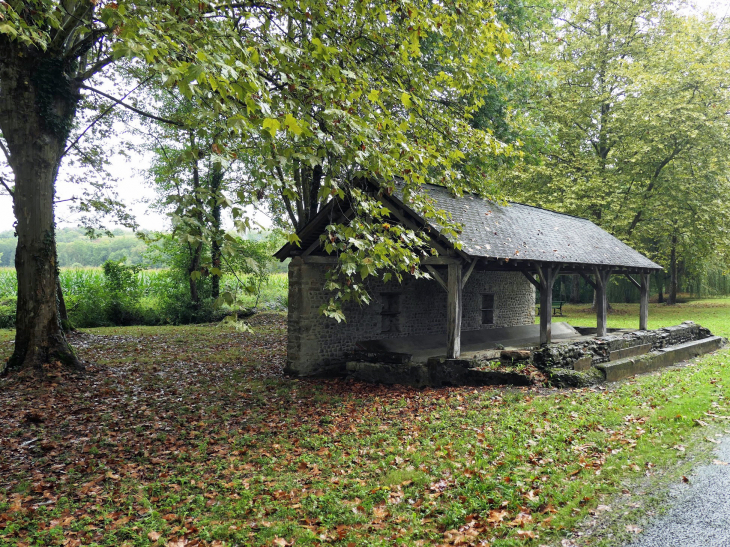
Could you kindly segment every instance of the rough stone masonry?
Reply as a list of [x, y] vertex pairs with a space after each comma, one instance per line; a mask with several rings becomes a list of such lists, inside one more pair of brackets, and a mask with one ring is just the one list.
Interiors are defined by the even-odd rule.
[[[330, 295], [324, 288], [328, 265], [307, 262], [299, 256], [290, 261], [289, 275], [288, 354], [286, 372], [298, 376], [306, 376], [331, 373], [341, 370], [349, 353], [356, 349], [357, 342], [415, 335], [444, 334], [446, 330], [447, 293], [433, 280], [407, 277], [402, 282], [392, 281], [386, 283], [374, 277], [366, 280], [367, 289], [373, 299], [370, 305], [345, 304], [346, 322], [339, 323], [322, 315], [320, 307], [328, 302]], [[535, 320], [535, 288], [519, 272], [476, 271], [472, 272], [464, 288], [462, 331], [533, 324]]]

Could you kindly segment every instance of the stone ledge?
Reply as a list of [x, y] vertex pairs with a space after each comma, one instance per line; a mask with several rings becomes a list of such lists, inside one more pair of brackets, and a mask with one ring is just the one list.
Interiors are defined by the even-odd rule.
[[615, 361], [626, 358], [635, 357], [648, 353], [652, 349], [652, 344], [642, 344], [644, 345], [633, 346], [620, 349], [609, 352], [609, 361]]
[[606, 381], [617, 381], [632, 376], [657, 370], [719, 349], [724, 345], [725, 341], [722, 337], [716, 336], [710, 337], [660, 349], [636, 358], [627, 358], [606, 363], [601, 363], [593, 366], [601, 371]]

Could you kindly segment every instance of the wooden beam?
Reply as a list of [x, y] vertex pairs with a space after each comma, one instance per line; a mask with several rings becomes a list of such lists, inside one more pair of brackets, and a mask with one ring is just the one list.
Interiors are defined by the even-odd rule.
[[640, 284], [640, 330], [648, 330], [648, 321], [649, 299], [649, 294], [650, 274], [642, 273], [640, 276], [641, 283]]
[[641, 290], [641, 286], [640, 283], [635, 280], [630, 274], [626, 273], [625, 272], [625, 276], [637, 289]]
[[540, 283], [528, 272], [524, 270], [520, 270], [522, 274], [526, 277], [528, 281], [532, 284], [539, 290], [540, 288]]
[[426, 265], [426, 268], [432, 276], [439, 284], [442, 288], [448, 292], [447, 284], [444, 281], [441, 276], [436, 270], [434, 267], [430, 265]]
[[479, 259], [478, 258], [474, 258], [471, 262], [469, 267], [467, 271], [463, 276], [462, 281], [462, 289], [465, 287], [467, 282]]
[[589, 276], [582, 272], [579, 272], [579, 275], [595, 290], [597, 290], [597, 286], [595, 282], [588, 277]]
[[611, 272], [610, 270], [602, 270], [596, 267], [595, 269], [596, 289], [597, 328], [597, 336], [605, 336], [607, 333], [607, 311], [608, 307], [607, 292], [607, 287]]
[[554, 282], [560, 270], [560, 265], [536, 264], [536, 268], [539, 275], [540, 303], [540, 346], [548, 345], [551, 341], [552, 303], [552, 291]]
[[[309, 255], [316, 250], [321, 247], [322, 243], [321, 240], [321, 236], [318, 236], [316, 240], [300, 255], [305, 257]], [[340, 215], [336, 221], [332, 224], [339, 224], [350, 220], [349, 217], [353, 210], [352, 208], [348, 208], [344, 213]]]
[[462, 266], [458, 263], [453, 263], [448, 265], [447, 330], [447, 358], [454, 359], [460, 357], [460, 340], [462, 316]]
[[420, 263], [426, 265], [444, 265], [455, 264], [460, 263], [459, 259], [446, 256], [430, 256], [420, 260]]
[[321, 245], [321, 241], [319, 237], [300, 255], [304, 257], [311, 255], [310, 254], [313, 252], [318, 249]]
[[308, 255], [310, 256], [302, 257], [305, 263], [320, 264], [336, 264], [338, 261], [338, 257], [334, 255], [322, 256], [312, 255]]
[[431, 237], [429, 226], [420, 226], [415, 222], [408, 218], [392, 203], [388, 200], [381, 199], [381, 203], [383, 203], [391, 214], [404, 225], [414, 231], [422, 231], [427, 232], [431, 240], [431, 245], [441, 254], [446, 254], [448, 249]]

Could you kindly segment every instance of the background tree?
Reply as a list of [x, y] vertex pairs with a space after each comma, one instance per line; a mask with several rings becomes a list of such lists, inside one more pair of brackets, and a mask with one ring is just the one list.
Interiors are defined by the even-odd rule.
[[[519, 199], [586, 217], [670, 267], [671, 304], [676, 300], [677, 275], [684, 260], [678, 253], [692, 254], [696, 260], [711, 249], [718, 251], [725, 246], [723, 221], [707, 222], [709, 217], [725, 218], [726, 200], [713, 201], [707, 196], [727, 194], [727, 126], [730, 109], [726, 77], [730, 64], [727, 54], [727, 22], [679, 14], [669, 2], [617, 2], [606, 3], [572, 2], [560, 15], [561, 24], [545, 38], [540, 51], [549, 67], [550, 88], [539, 90], [544, 97], [535, 112], [549, 131], [550, 140], [543, 161], [536, 165], [524, 164], [507, 176], [513, 195]], [[695, 245], [680, 248], [679, 241], [683, 237]]]

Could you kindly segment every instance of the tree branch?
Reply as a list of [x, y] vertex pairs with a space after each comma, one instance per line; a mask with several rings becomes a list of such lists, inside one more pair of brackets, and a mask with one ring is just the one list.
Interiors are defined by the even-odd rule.
[[14, 193], [8, 185], [7, 185], [2, 177], [0, 177], [0, 183], [6, 190], [11, 197], [12, 198], [14, 199]]
[[10, 159], [10, 154], [8, 150], [2, 142], [0, 139], [0, 149], [3, 153], [9, 165], [11, 164]]
[[122, 99], [118, 99], [97, 89], [91, 87], [81, 83], [80, 87], [107, 98], [122, 106], [144, 117], [178, 127], [186, 127], [182, 123], [172, 120], [164, 118], [145, 112], [126, 103], [124, 103]]
[[105, 58], [100, 60], [87, 70], [80, 75], [76, 77], [76, 80], [83, 82], [100, 71], [106, 66], [114, 62], [115, 58], [111, 55], [110, 55]]
[[135, 87], [113, 104], [105, 110], [85, 128], [83, 132], [64, 150], [59, 159], [64, 157], [69, 150], [76, 145], [91, 128], [99, 121], [114, 109], [120, 103], [140, 87], [146, 84], [152, 77], [150, 76]]

